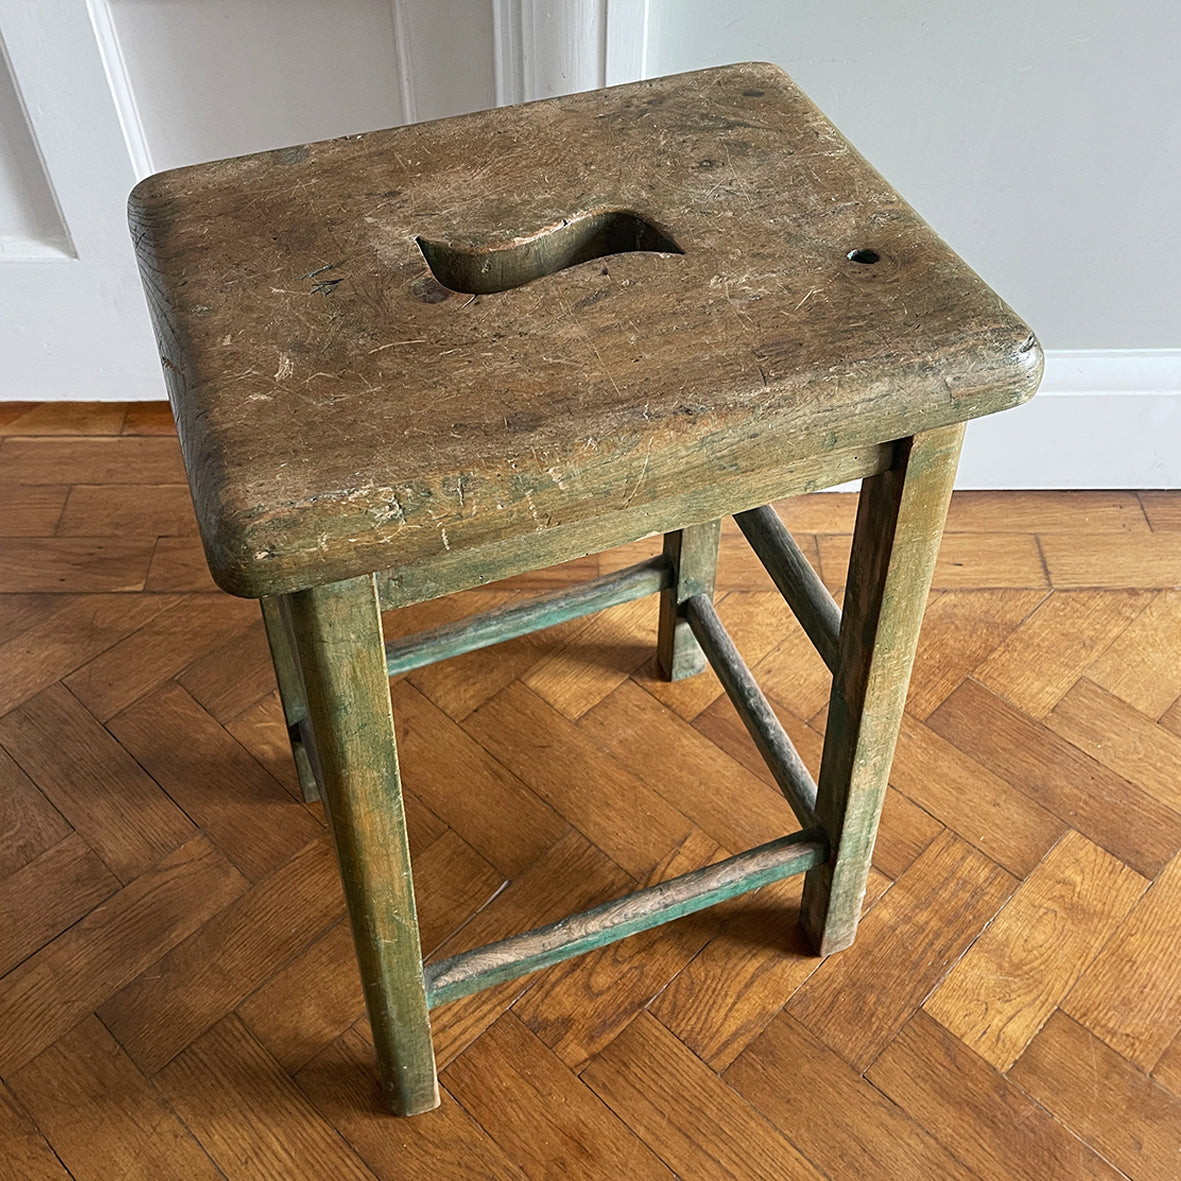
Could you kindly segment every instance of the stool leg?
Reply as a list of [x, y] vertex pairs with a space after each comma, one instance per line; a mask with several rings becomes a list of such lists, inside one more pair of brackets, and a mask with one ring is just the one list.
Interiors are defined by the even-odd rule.
[[681, 605], [692, 595], [703, 593], [713, 596], [721, 522], [716, 520], [664, 535], [664, 555], [672, 564], [673, 584], [661, 593], [659, 616], [657, 658], [665, 677], [670, 680], [684, 679], [705, 670], [707, 660], [691, 631]]
[[852, 944], [860, 914], [873, 846], [906, 697], [912, 663], [954, 479], [963, 433], [963, 423], [926, 432], [900, 442], [894, 467], [864, 481], [858, 507], [818, 787], [817, 813], [833, 851], [830, 861], [807, 872], [800, 919], [817, 953], [825, 956]]
[[287, 622], [284, 618], [279, 599], [269, 597], [260, 600], [263, 619], [296, 768], [304, 800], [310, 803], [320, 798], [319, 786], [301, 727], [306, 725], [307, 711], [302, 682], [290, 642]]
[[394, 1114], [411, 1115], [431, 1109], [439, 1102], [378, 601], [374, 578], [369, 575], [285, 596], [302, 679], [325, 809], [336, 848], [386, 1101]]

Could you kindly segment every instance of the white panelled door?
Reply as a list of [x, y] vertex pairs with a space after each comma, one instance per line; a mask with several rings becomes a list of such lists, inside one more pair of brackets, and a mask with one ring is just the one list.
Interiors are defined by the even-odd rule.
[[[639, 75], [642, 59], [642, 0], [171, 0], [0, 0], [0, 400], [137, 399], [162, 397], [162, 386], [125, 220], [125, 197], [136, 180], [150, 172], [193, 162], [362, 131], [597, 85]], [[609, 19], [619, 32], [607, 38]]]

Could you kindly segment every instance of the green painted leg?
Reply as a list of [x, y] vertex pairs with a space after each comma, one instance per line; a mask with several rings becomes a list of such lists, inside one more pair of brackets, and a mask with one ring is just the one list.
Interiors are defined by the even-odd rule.
[[898, 457], [892, 469], [864, 481], [858, 508], [818, 788], [817, 813], [832, 845], [831, 860], [806, 874], [801, 921], [817, 953], [826, 955], [851, 945], [857, 928], [880, 813], [904, 706], [913, 659], [957, 465], [964, 427], [960, 424], [919, 434], [898, 444]]
[[291, 594], [285, 600], [302, 674], [325, 808], [336, 847], [385, 1096], [394, 1114], [411, 1115], [431, 1109], [439, 1102], [381, 627], [375, 581], [371, 575]]
[[304, 800], [310, 803], [320, 798], [319, 787], [308, 751], [306, 726], [307, 712], [302, 681], [289, 638], [287, 625], [278, 598], [269, 597], [259, 600], [295, 764]]
[[664, 555], [672, 564], [674, 575], [672, 586], [661, 592], [657, 656], [662, 671], [669, 681], [683, 679], [703, 671], [707, 663], [705, 656], [693, 635], [682, 609], [682, 604], [695, 593], [713, 596], [721, 521], [716, 520], [664, 535]]

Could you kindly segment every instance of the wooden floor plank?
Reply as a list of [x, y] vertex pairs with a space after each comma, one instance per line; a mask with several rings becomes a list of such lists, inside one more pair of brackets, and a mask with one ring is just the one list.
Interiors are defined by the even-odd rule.
[[497, 1128], [499, 1144], [529, 1179], [545, 1181], [556, 1176], [617, 1177], [672, 1180], [673, 1174], [649, 1148], [531, 1032], [510, 1012], [501, 1017], [475, 1045], [452, 1062], [442, 1074], [441, 1081], [460, 1103], [480, 1124]]
[[116, 1177], [134, 1181], [157, 1181], [168, 1178], [214, 1181], [222, 1175], [163, 1098], [143, 1076], [97, 1019], [91, 1015], [12, 1077], [12, 1086], [76, 1181], [104, 1181]]
[[136, 484], [149, 485], [185, 483], [185, 474], [176, 437], [101, 436], [92, 438], [51, 438], [9, 437], [0, 441], [0, 465], [13, 472], [20, 472], [20, 482], [50, 484]]
[[[621, 1120], [652, 1147], [681, 1179], [769, 1177], [815, 1181], [822, 1176], [774, 1126], [758, 1115], [650, 1015], [642, 1015], [583, 1072], [582, 1080], [610, 1107]], [[675, 1079], [686, 1100], [671, 1111], [662, 1097], [670, 1079]]]
[[975, 679], [1033, 718], [1043, 718], [1093, 661], [1110, 647], [1122, 648], [1119, 638], [1152, 598], [1144, 591], [1056, 591], [1043, 601], [974, 672]]
[[1015, 1086], [997, 1075], [988, 1064], [920, 1010], [872, 1065], [865, 1077], [939, 1139], [983, 1181], [1012, 1181], [1014, 1177], [1037, 1178], [1041, 1181], [1117, 1181], [1122, 1175]]
[[518, 681], [474, 712], [463, 725], [467, 732], [549, 804], [634, 877], [643, 877], [685, 840], [694, 826], [684, 815], [601, 750], [575, 726]]
[[81, 918], [119, 889], [120, 882], [75, 832], [10, 876], [0, 879], [0, 977]]
[[[69, 490], [68, 485], [25, 485], [9, 483], [0, 473], [0, 538], [44, 538], [53, 534], [61, 517]], [[93, 534], [94, 528], [88, 525], [87, 532]]]
[[[452, 938], [435, 950], [432, 960], [512, 936], [633, 891], [637, 883], [578, 832], [572, 830], [526, 871], [517, 878]], [[432, 1012], [436, 1056], [441, 1068], [470, 1045], [506, 1009], [541, 977], [535, 974], [441, 1006]]]
[[672, 979], [665, 991], [649, 1006], [651, 1011], [690, 1051], [716, 1071], [724, 1070], [755, 1039], [798, 988], [823, 962], [812, 953], [798, 920], [802, 879], [794, 878], [768, 886], [742, 900], [709, 944]]
[[1021, 886], [992, 923], [924, 1003], [923, 1009], [999, 1071], [1007, 1071], [1136, 903], [1146, 886], [1145, 880], [1079, 834], [1069, 832]]
[[1181, 737], [1154, 723], [1141, 712], [1086, 678], [1081, 678], [1046, 718], [1047, 726], [1076, 747], [1138, 786], [1175, 812], [1181, 813]]
[[195, 535], [197, 527], [188, 486], [181, 484], [154, 484], [148, 493], [141, 484], [75, 484], [71, 489], [55, 533], [61, 537], [113, 536], [128, 535], [151, 537], [166, 535]]
[[1150, 1072], [1181, 1029], [1181, 989], [1177, 989], [1177, 975], [1181, 962], [1181, 857], [1175, 858], [1155, 880], [1061, 1005], [1061, 1009], [1145, 1072]]
[[141, 627], [129, 630], [93, 660], [83, 664], [65, 680], [70, 689], [103, 723], [144, 695], [178, 673], [196, 659], [257, 623], [259, 607], [253, 602], [222, 597], [189, 596], [183, 599], [169, 598], [166, 608]]
[[14, 404], [19, 411], [10, 418], [7, 413], [0, 418], [0, 436], [100, 436], [117, 435], [121, 432], [127, 409], [125, 402], [62, 401]]
[[1112, 534], [1070, 534], [1048, 535], [1042, 538], [1042, 547], [1053, 587], [1063, 588], [1114, 587], [1137, 587], [1154, 588], [1176, 586], [1178, 581], [1177, 571], [1181, 568], [1181, 536], [1171, 532], [1157, 532], [1146, 537]]
[[563, 644], [550, 651], [520, 677], [520, 681], [566, 718], [577, 719], [606, 696], [648, 658], [655, 644], [657, 609], [656, 599], [648, 598], [622, 604], [597, 615]]
[[970, 589], [937, 593], [929, 599], [920, 635], [907, 701], [907, 712], [920, 719], [926, 719], [951, 691], [1000, 645], [1045, 598], [1047, 592], [1040, 590], [986, 590]]
[[[102, 1004], [96, 1011], [106, 1027], [112, 1032], [139, 1069], [152, 1076], [223, 1017], [262, 982], [344, 914], [344, 904], [330, 843], [326, 833], [305, 847], [272, 874], [254, 885]], [[192, 988], [193, 979], [203, 980], [202, 988]]]
[[257, 880], [282, 864], [322, 831], [321, 822], [299, 803], [175, 683], [169, 682], [111, 720], [108, 727], [117, 740], [251, 880]]
[[[625, 683], [581, 718], [579, 729], [724, 847], [736, 853], [774, 839], [799, 827], [781, 791], [769, 786], [633, 682]], [[635, 742], [636, 726], [645, 735], [643, 744]]]
[[[399, 755], [405, 785], [507, 878], [515, 877], [536, 861], [568, 831], [570, 825], [554, 808], [443, 712], [408, 683], [394, 685], [393, 704]], [[473, 790], [456, 791], [457, 784], [469, 785]]]
[[338, 1039], [298, 1073], [298, 1084], [322, 1116], [340, 1131], [381, 1181], [488, 1181], [523, 1181], [524, 1175], [493, 1136], [487, 1132], [441, 1087], [441, 1107], [410, 1120], [392, 1120], [386, 1111], [372, 1060], [372, 1046], [353, 1031]]
[[20, 1107], [4, 1083], [0, 1080], [0, 1143], [3, 1147], [8, 1168], [22, 1181], [69, 1181], [70, 1175], [26, 1112]]
[[82, 1017], [204, 923], [243, 891], [246, 880], [200, 835], [139, 877], [0, 980], [0, 1074], [18, 1070], [74, 1026]]
[[[1181, 590], [1163, 590], [1124, 633], [1118, 646], [1110, 649], [1092, 665], [1087, 675], [1096, 683], [1151, 718], [1159, 718], [1181, 695]], [[1181, 569], [1180, 558], [1173, 568], [1175, 572]]]
[[131, 592], [145, 589], [148, 566], [155, 546], [155, 538], [86, 538], [0, 537], [0, 592], [78, 593]]
[[0, 683], [0, 716], [58, 680], [66, 677], [162, 614], [168, 613], [180, 601], [173, 596], [103, 594], [72, 596], [64, 600], [60, 608], [0, 645], [0, 665], [6, 672]]
[[1175, 1181], [1181, 1150], [1181, 1101], [1164, 1091], [1115, 1052], [1064, 1015], [1055, 1013], [1010, 1073], [1010, 1077], [1061, 1122], [1096, 1148], [1117, 1168], [1138, 1181]]
[[8, 877], [63, 840], [74, 830], [7, 753], [0, 746], [0, 879]]
[[[694, 957], [718, 930], [724, 920], [724, 911], [714, 908], [608, 945], [545, 972], [513, 1006], [513, 1013], [574, 1072], [612, 1041]], [[639, 885], [650, 886], [723, 859], [729, 853], [697, 830]]]
[[[444, 1089], [439, 1111], [403, 1122], [384, 1114], [351, 939], [319, 805], [303, 806], [255, 604], [216, 593], [196, 534], [166, 403], [109, 408], [0, 408], [0, 484], [0, 532], [21, 578], [56, 589], [0, 594], [0, 1071], [21, 1095], [0, 1086], [0, 1176], [159, 1176], [447, 1178], [655, 1174], [705, 1177], [945, 1178], [1174, 1176], [1181, 1087], [1181, 1016], [1176, 998], [1181, 822], [1181, 603], [1171, 538], [1181, 537], [1181, 493], [957, 493], [927, 613], [856, 943], [826, 963], [809, 954], [798, 925], [800, 878], [433, 1011]], [[394, 698], [422, 938], [434, 958], [522, 931], [792, 827], [766, 769], [712, 672], [670, 684], [654, 670], [650, 600], [395, 677]], [[810, 767], [820, 764], [829, 677], [735, 525], [723, 522], [718, 610]], [[384, 615], [390, 638], [630, 564], [660, 551], [658, 537]], [[782, 517], [839, 596], [857, 497], [828, 492], [785, 501]], [[990, 1013], [1028, 1044], [1007, 1076], [967, 1043]], [[137, 538], [152, 544], [148, 566], [81, 561]], [[925, 1012], [975, 965], [985, 964], [951, 1016]], [[139, 585], [146, 589], [91, 594], [83, 585]], [[940, 973], [982, 931], [931, 997]]]
[[237, 1019], [230, 1015], [202, 1036], [157, 1076], [157, 1085], [228, 1181], [252, 1181], [260, 1175], [260, 1164], [270, 1175], [296, 1181], [320, 1181], [327, 1176], [342, 1181], [373, 1181], [374, 1175], [331, 1125], [321, 1116], [294, 1082], [266, 1053]]
[[176, 435], [176, 429], [169, 403], [165, 400], [153, 400], [128, 403], [120, 435]]
[[784, 1012], [743, 1052], [722, 1077], [775, 1127], [782, 1129], [822, 1174], [837, 1181], [855, 1181], [859, 1178], [915, 1178], [965, 1181], [971, 1174], [943, 1146], [788, 1013]]
[[1146, 877], [1154, 877], [1181, 846], [1181, 817], [1135, 785], [1106, 768], [970, 679], [952, 694], [927, 721], [937, 733]]
[[863, 918], [853, 947], [827, 959], [790, 999], [786, 1011], [862, 1073], [872, 1062], [1002, 906], [1015, 884], [1011, 876], [952, 834], [944, 832]]
[[[63, 686], [58, 683], [0, 719], [0, 741], [61, 814], [123, 882], [127, 882], [197, 834], [193, 821]], [[63, 747], [62, 736], [69, 734], [69, 743]]]
[[1032, 871], [1064, 833], [1066, 822], [1012, 786], [918, 720], [905, 717], [901, 729], [889, 780], [899, 791], [997, 863], [1022, 878]]

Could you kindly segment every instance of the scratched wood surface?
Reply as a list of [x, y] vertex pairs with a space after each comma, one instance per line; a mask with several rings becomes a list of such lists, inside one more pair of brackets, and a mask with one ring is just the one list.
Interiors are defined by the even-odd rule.
[[1041, 372], [1041, 351], [1028, 327], [952, 252], [776, 66], [752, 62], [173, 170], [142, 181], [130, 197], [131, 226], [215, 578], [230, 592], [257, 597], [397, 566], [408, 596], [439, 593], [423, 570], [446, 565], [446, 590], [477, 583], [494, 556], [550, 544], [552, 562], [760, 504], [795, 490], [785, 476], [770, 492], [748, 491], [751, 478], [782, 473], [784, 464], [863, 448], [1006, 408], [1031, 397]]
[[[435, 1011], [442, 1107], [410, 1122], [383, 1115], [360, 983], [320, 805], [302, 804], [256, 605], [217, 593], [203, 566], [174, 436], [161, 406], [0, 405], [0, 1087], [0, 1177], [27, 1178], [597, 1178], [1062, 1179], [1175, 1180], [1181, 1140], [1181, 627], [1181, 493], [986, 493], [953, 498], [856, 944], [824, 963], [809, 956], [798, 924], [799, 878]], [[656, 599], [398, 677], [393, 686], [424, 950], [435, 960], [773, 839], [793, 822], [712, 673], [669, 684], [655, 674]], [[722, 534], [717, 607], [813, 768], [824, 728], [823, 671], [732, 524]], [[392, 635], [643, 559], [643, 545], [387, 616]], [[828, 493], [785, 503], [782, 514], [839, 601], [854, 498]]]

